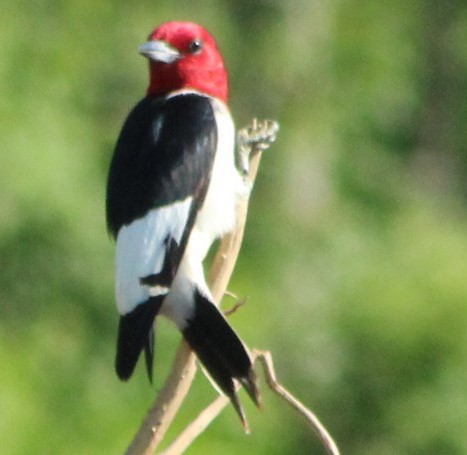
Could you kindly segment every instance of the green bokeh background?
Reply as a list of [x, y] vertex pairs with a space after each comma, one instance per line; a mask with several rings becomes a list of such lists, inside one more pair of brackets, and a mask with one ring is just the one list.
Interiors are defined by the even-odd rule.
[[[250, 302], [231, 319], [249, 345], [272, 350], [281, 381], [315, 410], [333, 434], [345, 455], [467, 454], [467, 4], [462, 1], [408, 0], [401, 2], [279, 0], [121, 1], [100, 0], [0, 0], [0, 303], [0, 454], [122, 454], [163, 381], [180, 337], [166, 321], [159, 324], [154, 387], [148, 385], [142, 366], [127, 385], [119, 382], [112, 371], [117, 317], [113, 299], [113, 244], [105, 233], [104, 192], [107, 169], [116, 137], [127, 112], [146, 90], [146, 63], [135, 50], [155, 25], [167, 20], [193, 20], [206, 26], [217, 38], [231, 74], [231, 106], [239, 127], [255, 116], [276, 118], [282, 124], [278, 141], [264, 158], [254, 191], [243, 250], [230, 289]], [[301, 420], [264, 388], [264, 410], [258, 413], [243, 395], [254, 433], [245, 437], [232, 409], [228, 408], [188, 451], [193, 454], [323, 454], [323, 450]], [[171, 435], [215, 396], [206, 379], [199, 376]]]

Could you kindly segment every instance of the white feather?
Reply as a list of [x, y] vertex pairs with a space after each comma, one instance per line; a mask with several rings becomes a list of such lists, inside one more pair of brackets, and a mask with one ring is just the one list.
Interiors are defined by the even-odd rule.
[[165, 207], [151, 210], [147, 215], [134, 221], [130, 224], [122, 227], [118, 233], [116, 245], [116, 300], [119, 313], [123, 315], [134, 309], [138, 304], [142, 303], [151, 295], [160, 295], [168, 291], [160, 286], [151, 288], [140, 284], [140, 278], [159, 273], [162, 268], [165, 257], [165, 241], [169, 236], [178, 242], [181, 240], [188, 218], [193, 197], [189, 197], [184, 200]]
[[218, 140], [211, 178], [205, 200], [196, 220], [195, 228], [211, 237], [211, 242], [233, 229], [235, 225], [237, 199], [244, 189], [244, 183], [235, 166], [234, 150], [235, 136], [235, 128], [230, 113], [224, 104], [217, 99], [212, 100], [217, 127], [217, 134]]

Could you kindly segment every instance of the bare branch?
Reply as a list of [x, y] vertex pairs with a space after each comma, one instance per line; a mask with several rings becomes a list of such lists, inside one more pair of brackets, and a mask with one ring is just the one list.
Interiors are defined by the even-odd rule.
[[176, 357], [169, 375], [153, 406], [149, 411], [132, 442], [125, 453], [128, 455], [149, 455], [153, 453], [162, 440], [167, 430], [174, 418], [190, 387], [196, 372], [196, 368], [195, 357], [186, 343], [182, 342], [177, 352]]
[[305, 418], [314, 432], [318, 436], [329, 455], [340, 455], [339, 449], [331, 436], [315, 414], [295, 397], [284, 387], [277, 381], [271, 353], [267, 351], [254, 350], [255, 358], [261, 360], [269, 387], [285, 401], [289, 404]]
[[236, 301], [233, 306], [223, 311], [223, 313], [225, 316], [229, 316], [235, 313], [236, 311], [247, 303], [247, 298], [242, 298], [244, 299], [238, 300]]
[[[303, 416], [313, 431], [318, 437], [329, 455], [340, 455], [339, 449], [331, 436], [315, 414], [295, 397], [284, 387], [277, 380], [271, 353], [267, 351], [253, 350], [254, 362], [261, 361], [267, 382], [271, 390], [282, 398], [287, 403], [293, 407], [299, 414]], [[191, 444], [209, 425], [229, 403], [228, 397], [223, 396], [219, 396], [204, 410], [195, 419], [175, 440], [161, 455], [181, 455]]]
[[179, 455], [183, 453], [199, 435], [203, 433], [206, 429], [229, 403], [230, 401], [228, 397], [224, 395], [219, 395], [216, 399], [199, 414], [178, 436], [167, 449], [160, 453], [159, 455]]

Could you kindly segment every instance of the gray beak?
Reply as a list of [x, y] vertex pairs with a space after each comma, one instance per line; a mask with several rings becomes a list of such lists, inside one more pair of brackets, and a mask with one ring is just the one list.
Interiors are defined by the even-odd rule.
[[178, 50], [166, 42], [164, 41], [155, 40], [153, 41], [149, 41], [139, 46], [139, 53], [144, 56], [152, 60], [169, 64], [174, 62], [180, 59], [182, 55]]

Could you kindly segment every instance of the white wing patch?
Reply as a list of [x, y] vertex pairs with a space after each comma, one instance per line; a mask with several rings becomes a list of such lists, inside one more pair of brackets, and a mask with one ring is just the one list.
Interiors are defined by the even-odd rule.
[[166, 241], [169, 237], [180, 243], [187, 223], [193, 198], [189, 197], [184, 200], [167, 206], [151, 210], [147, 215], [134, 221], [130, 224], [122, 227], [118, 233], [116, 243], [116, 300], [119, 313], [123, 315], [131, 311], [139, 304], [144, 302], [151, 295], [158, 295], [166, 293], [167, 289], [160, 286], [149, 287], [140, 283], [141, 278], [161, 272], [164, 263], [166, 251]]

